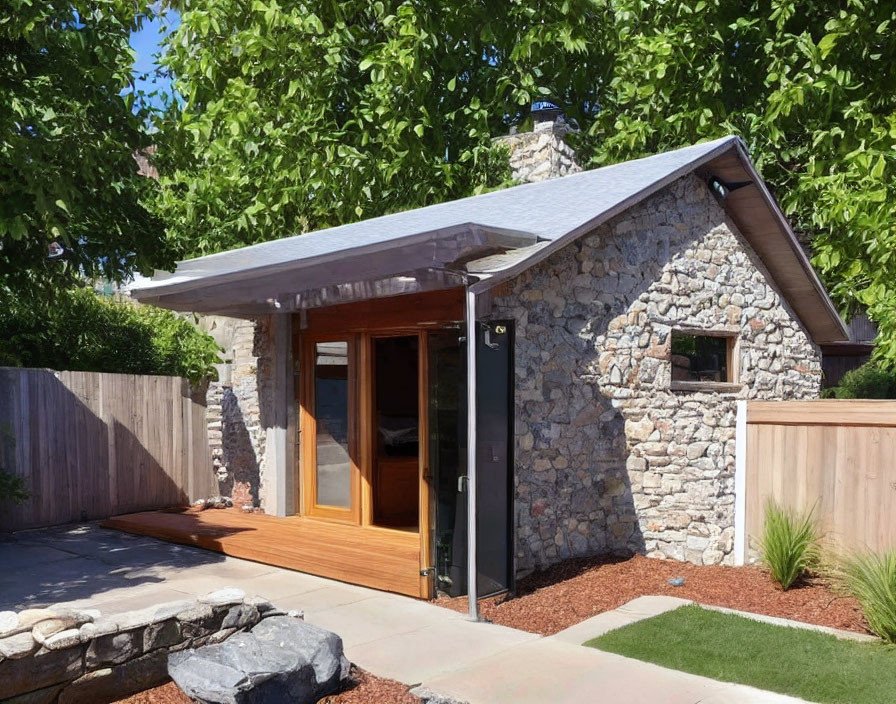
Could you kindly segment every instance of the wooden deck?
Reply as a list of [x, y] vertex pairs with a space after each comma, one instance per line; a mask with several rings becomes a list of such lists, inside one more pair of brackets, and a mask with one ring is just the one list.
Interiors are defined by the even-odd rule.
[[216, 551], [231, 556], [309, 573], [346, 582], [417, 597], [421, 597], [420, 558], [420, 538], [417, 532], [344, 524], [304, 517], [279, 518], [261, 514], [246, 514], [237, 509], [209, 509], [204, 511], [183, 508], [115, 516], [100, 523], [105, 527]]

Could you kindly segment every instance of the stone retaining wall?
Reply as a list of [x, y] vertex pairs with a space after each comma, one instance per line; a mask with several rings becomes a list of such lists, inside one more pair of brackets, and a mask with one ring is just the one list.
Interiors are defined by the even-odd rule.
[[[821, 383], [820, 354], [750, 248], [701, 180], [688, 175], [501, 287], [494, 295], [492, 317], [516, 320], [516, 412], [515, 423], [517, 570], [521, 573], [575, 556], [637, 552], [705, 564], [731, 562], [733, 543], [735, 405], [737, 399], [791, 399], [816, 397]], [[736, 334], [740, 385], [731, 392], [671, 390], [671, 332], [676, 327]]]
[[169, 652], [222, 641], [235, 633], [252, 627], [268, 615], [281, 614], [268, 602], [257, 597], [246, 598], [242, 590], [224, 589], [196, 599], [173, 602], [137, 611], [105, 616], [94, 610], [29, 609], [19, 612], [0, 612], [0, 701], [34, 704], [75, 704], [81, 702], [105, 704], [162, 684], [168, 680], [167, 663]]

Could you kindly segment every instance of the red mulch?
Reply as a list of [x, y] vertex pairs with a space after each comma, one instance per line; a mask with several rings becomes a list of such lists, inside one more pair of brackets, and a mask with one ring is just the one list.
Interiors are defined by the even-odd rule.
[[[534, 633], [551, 635], [599, 613], [614, 609], [639, 596], [660, 594], [680, 597], [698, 602], [859, 632], [867, 632], [866, 623], [855, 600], [837, 592], [822, 579], [809, 579], [785, 592], [776, 586], [766, 572], [758, 567], [698, 566], [687, 563], [636, 556], [628, 559], [577, 559], [569, 560], [519, 581], [517, 597], [510, 598], [503, 596], [480, 601], [481, 616], [493, 622]], [[435, 603], [461, 612], [467, 609], [466, 597], [452, 599], [442, 596]], [[677, 576], [685, 577], [685, 584], [680, 587], [670, 586], [666, 580]]]
[[193, 701], [178, 688], [172, 681], [166, 684], [137, 694], [114, 703], [115, 704], [193, 704]]
[[410, 693], [408, 687], [400, 682], [376, 677], [359, 668], [353, 666], [351, 676], [354, 684], [339, 694], [324, 698], [318, 704], [416, 704], [423, 701]]
[[[323, 698], [318, 704], [418, 704], [421, 700], [410, 693], [406, 685], [391, 680], [379, 678], [353, 666], [350, 677], [352, 682], [343, 692]], [[168, 684], [140, 693], [115, 703], [116, 704], [192, 704], [192, 700], [183, 693], [172, 681]]]

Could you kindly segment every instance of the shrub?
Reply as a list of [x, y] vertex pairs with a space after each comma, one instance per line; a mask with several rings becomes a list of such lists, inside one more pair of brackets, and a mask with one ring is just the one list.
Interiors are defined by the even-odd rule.
[[805, 572], [819, 561], [819, 537], [814, 518], [814, 508], [801, 514], [780, 506], [773, 500], [769, 500], [765, 509], [763, 532], [759, 544], [763, 563], [770, 569], [773, 578], [785, 590], [789, 589]]
[[27, 489], [23, 478], [6, 471], [0, 468], [0, 504], [6, 501], [11, 501], [17, 504], [21, 504], [29, 498], [30, 494]]
[[841, 379], [839, 385], [825, 390], [824, 396], [829, 398], [852, 399], [896, 399], [896, 371], [882, 366], [876, 362], [871, 361], [858, 368], [845, 373]]
[[215, 376], [214, 364], [220, 362], [217, 354], [219, 349], [212, 338], [172, 312], [97, 295], [93, 290], [84, 288], [58, 292], [51, 300], [18, 297], [0, 288], [0, 366], [20, 366], [82, 371], [183, 376], [196, 383]]
[[871, 631], [889, 643], [896, 643], [896, 550], [891, 550], [882, 554], [868, 553], [858, 553], [845, 560], [842, 570], [842, 578], [847, 589], [860, 603], [863, 613]]

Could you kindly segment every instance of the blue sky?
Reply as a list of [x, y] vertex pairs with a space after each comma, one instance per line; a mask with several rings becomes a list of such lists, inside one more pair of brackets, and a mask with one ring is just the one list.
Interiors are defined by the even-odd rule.
[[168, 10], [162, 16], [149, 21], [144, 21], [141, 31], [132, 33], [130, 42], [137, 55], [134, 67], [134, 71], [137, 87], [148, 92], [157, 89], [168, 89], [167, 80], [154, 85], [148, 81], [140, 81], [140, 74], [149, 73], [150, 82], [153, 77], [151, 73], [156, 68], [154, 54], [159, 53], [159, 44], [163, 37], [175, 29], [180, 24], [180, 16], [175, 10]]

